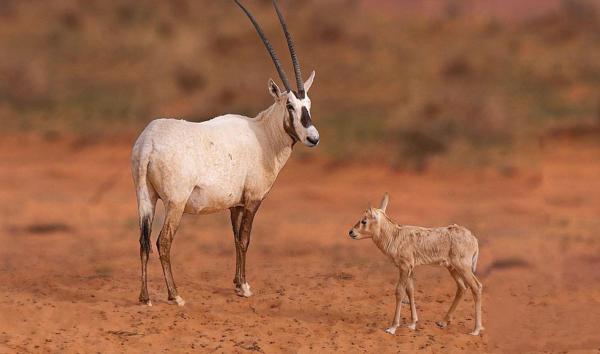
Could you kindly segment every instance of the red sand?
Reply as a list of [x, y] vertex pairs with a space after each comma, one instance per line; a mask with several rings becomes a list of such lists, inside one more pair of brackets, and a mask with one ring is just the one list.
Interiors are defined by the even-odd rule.
[[[420, 175], [392, 172], [385, 168], [333, 167], [320, 161], [292, 158], [256, 217], [247, 270], [255, 296], [247, 300], [234, 295], [232, 283], [235, 259], [233, 242], [227, 213], [204, 216], [185, 216], [174, 243], [172, 256], [175, 278], [186, 305], [182, 308], [167, 304], [164, 282], [155, 252], [149, 264], [149, 288], [154, 307], [138, 306], [139, 280], [138, 236], [135, 200], [129, 169], [129, 143], [85, 144], [69, 141], [45, 142], [32, 137], [0, 139], [0, 352], [154, 352], [231, 351], [296, 352], [396, 352], [400, 350], [502, 352], [600, 350], [600, 339], [595, 321], [600, 319], [600, 187], [600, 147], [557, 145], [543, 153], [540, 161], [508, 178], [492, 170], [447, 171], [438, 169]], [[396, 270], [369, 241], [352, 241], [345, 235], [370, 200], [376, 203], [384, 190], [391, 191], [390, 215], [399, 222], [429, 226], [459, 223], [471, 228], [480, 240], [479, 276], [484, 285], [484, 334], [478, 338], [467, 335], [473, 325], [473, 307], [470, 293], [457, 309], [457, 322], [445, 331], [434, 326], [450, 305], [455, 286], [444, 268], [417, 268], [417, 305], [421, 321], [415, 333], [401, 327], [394, 337], [382, 332], [392, 318]], [[403, 307], [403, 318], [409, 315], [408, 306]]]

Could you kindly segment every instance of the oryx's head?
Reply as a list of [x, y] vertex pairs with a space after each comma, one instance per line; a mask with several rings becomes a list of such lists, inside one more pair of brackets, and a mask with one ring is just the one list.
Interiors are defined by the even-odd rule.
[[349, 232], [349, 236], [353, 239], [357, 240], [360, 239], [371, 238], [380, 232], [380, 223], [381, 219], [385, 214], [389, 200], [389, 196], [386, 192], [378, 209], [370, 207], [365, 211], [359, 220]]
[[282, 92], [272, 79], [269, 80], [268, 87], [270, 93], [275, 99], [276, 103], [285, 106], [285, 111], [284, 128], [286, 132], [292, 139], [294, 143], [300, 141], [305, 145], [311, 147], [318, 145], [319, 141], [319, 134], [312, 122], [311, 115], [311, 102], [308, 96], [308, 92], [313, 82], [315, 75], [314, 70], [306, 82], [302, 80], [300, 65], [296, 53], [294, 44], [283, 16], [279, 8], [276, 0], [272, 0], [286, 38], [294, 69], [297, 87], [297, 91], [293, 90], [282, 68], [278, 57], [265, 35], [260, 26], [249, 11], [238, 0], [234, 0], [239, 7], [243, 10], [253, 24], [270, 55], [286, 90]]
[[277, 103], [285, 106], [286, 116], [284, 122], [284, 128], [286, 132], [295, 142], [299, 141], [308, 146], [313, 147], [319, 144], [319, 133], [313, 124], [311, 117], [311, 101], [307, 94], [316, 73], [313, 71], [310, 77], [303, 85], [304, 90], [299, 92], [292, 91], [282, 92], [272, 79], [269, 80], [269, 91]]

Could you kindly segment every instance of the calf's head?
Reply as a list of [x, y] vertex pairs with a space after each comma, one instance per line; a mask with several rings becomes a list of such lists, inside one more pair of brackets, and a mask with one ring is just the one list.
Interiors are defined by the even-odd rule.
[[359, 220], [349, 232], [349, 236], [353, 239], [357, 240], [361, 239], [372, 238], [380, 232], [381, 226], [380, 224], [382, 216], [385, 214], [389, 200], [389, 195], [385, 192], [379, 208], [374, 208], [370, 207], [364, 212]]

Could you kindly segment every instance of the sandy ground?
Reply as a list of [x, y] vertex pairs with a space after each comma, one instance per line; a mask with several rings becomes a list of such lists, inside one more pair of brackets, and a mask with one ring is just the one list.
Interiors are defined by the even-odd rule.
[[[0, 144], [0, 352], [326, 352], [391, 352], [421, 350], [425, 352], [471, 352], [600, 351], [600, 336], [596, 327], [600, 312], [600, 147], [591, 143], [551, 144], [531, 167], [501, 172], [493, 169], [461, 170], [435, 168], [423, 174], [400, 173], [382, 167], [334, 166], [318, 159], [292, 158], [257, 216], [249, 252], [248, 275], [255, 295], [249, 299], [235, 297], [233, 289], [235, 253], [227, 212], [206, 216], [185, 216], [173, 247], [173, 266], [179, 292], [188, 303], [182, 308], [166, 303], [166, 290], [156, 252], [149, 263], [149, 288], [154, 307], [139, 306], [139, 266], [137, 216], [129, 166], [129, 142], [98, 143], [70, 140], [46, 141], [29, 137], [3, 137]], [[458, 223], [469, 227], [480, 239], [479, 275], [484, 285], [484, 334], [478, 338], [467, 335], [473, 325], [473, 303], [470, 294], [459, 304], [455, 325], [443, 330], [434, 326], [450, 305], [455, 285], [443, 268], [423, 267], [417, 270], [417, 305], [421, 320], [415, 333], [403, 327], [393, 337], [382, 332], [392, 318], [396, 270], [369, 241], [351, 241], [346, 232], [370, 201], [376, 204], [384, 190], [391, 191], [390, 215], [401, 223], [431, 226]], [[154, 225], [153, 243], [161, 218]], [[409, 315], [407, 306], [403, 307], [403, 318]]]

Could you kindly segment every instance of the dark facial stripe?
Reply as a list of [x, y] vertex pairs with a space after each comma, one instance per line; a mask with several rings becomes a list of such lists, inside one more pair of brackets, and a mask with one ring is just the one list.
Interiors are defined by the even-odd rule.
[[286, 120], [284, 122], [284, 128], [285, 132], [289, 135], [292, 140], [292, 146], [298, 141], [300, 140], [294, 126], [293, 121], [293, 112], [292, 110], [288, 110], [288, 116]]
[[303, 106], [302, 108], [301, 115], [301, 123], [304, 128], [307, 128], [312, 125], [311, 117], [306, 107]]

